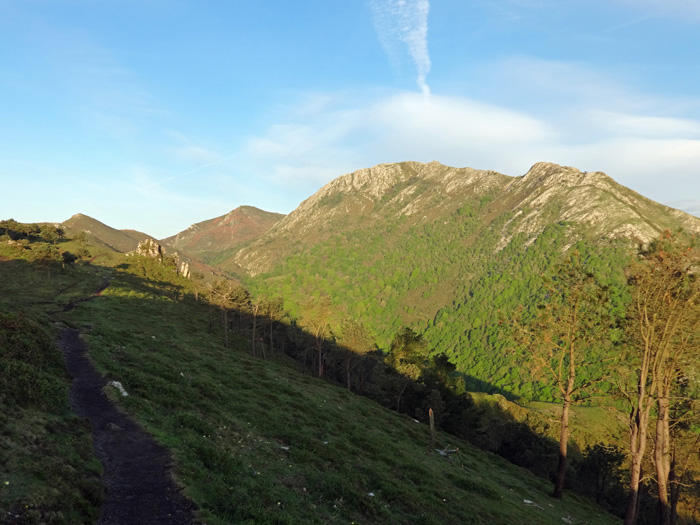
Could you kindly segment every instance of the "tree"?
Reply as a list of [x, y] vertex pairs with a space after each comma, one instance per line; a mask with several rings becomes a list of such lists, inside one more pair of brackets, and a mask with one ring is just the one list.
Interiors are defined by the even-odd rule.
[[554, 387], [562, 405], [560, 425], [558, 464], [553, 496], [558, 499], [562, 498], [566, 473], [570, 406], [583, 396], [588, 395], [595, 382], [602, 379], [601, 363], [610, 357], [604, 357], [611, 344], [611, 332], [615, 322], [611, 310], [608, 289], [597, 282], [595, 277], [585, 268], [578, 253], [574, 252], [557, 268], [554, 278], [545, 282], [548, 293], [546, 303], [540, 305], [534, 318], [526, 325], [516, 322], [521, 342], [527, 345], [527, 358], [534, 378], [545, 380]]
[[410, 383], [419, 379], [428, 362], [429, 354], [429, 349], [426, 343], [419, 334], [405, 326], [393, 339], [389, 350], [385, 358], [386, 364], [395, 370], [401, 377], [397, 393], [396, 402], [396, 412], [400, 411], [402, 397]]
[[54, 225], [47, 224], [41, 227], [40, 234], [43, 239], [54, 244], [65, 237], [65, 231], [61, 228]]
[[191, 272], [191, 279], [193, 283], [193, 287], [195, 295], [195, 301], [199, 301], [199, 293], [203, 288], [204, 274], [201, 272], [196, 270]]
[[87, 247], [90, 246], [87, 235], [86, 231], [80, 231], [73, 237], [73, 241], [77, 243], [78, 249], [76, 252], [77, 257], [81, 259], [86, 259], [91, 255]]
[[[617, 496], [616, 491], [625, 489], [621, 481], [622, 470], [621, 466], [626, 457], [626, 453], [615, 445], [603, 443], [597, 443], [592, 446], [588, 445], [585, 450], [583, 459], [579, 466], [577, 474], [579, 478], [593, 487], [596, 503], [602, 504], [606, 495]], [[614, 494], [606, 494], [610, 492]]]
[[700, 484], [697, 478], [698, 473], [693, 470], [693, 460], [697, 455], [700, 445], [700, 392], [692, 390], [690, 377], [684, 376], [679, 379], [679, 383], [675, 391], [676, 398], [672, 404], [670, 417], [671, 427], [671, 455], [669, 479], [670, 521], [672, 525], [676, 523], [678, 515], [678, 507], [683, 495], [689, 492], [694, 488], [696, 502], [700, 493]]
[[61, 254], [54, 246], [44, 243], [40, 243], [32, 247], [30, 255], [30, 260], [46, 268], [48, 277], [51, 278], [50, 271], [51, 267], [63, 263], [63, 258]]
[[[259, 312], [267, 318], [269, 349], [271, 353], [274, 349], [274, 332], [275, 324], [282, 318], [284, 313], [283, 306], [283, 298], [276, 298], [272, 299], [263, 299], [252, 305], [254, 316], [254, 322]], [[264, 334], [260, 337], [263, 359], [266, 359], [264, 339]], [[255, 327], [254, 330], [254, 335], [253, 340], [255, 340]]]
[[324, 350], [326, 341], [333, 335], [330, 326], [332, 311], [330, 298], [325, 295], [307, 306], [308, 316], [304, 321], [305, 326], [310, 332], [314, 338], [316, 348], [317, 362], [317, 376], [321, 378], [324, 374], [325, 351]]
[[632, 304], [628, 314], [627, 325], [631, 351], [629, 357], [636, 364], [632, 371], [632, 390], [626, 394], [633, 405], [630, 421], [630, 443], [631, 459], [629, 497], [625, 525], [636, 523], [636, 511], [642, 462], [645, 452], [648, 428], [653, 408], [656, 408], [653, 457], [656, 472], [659, 508], [659, 523], [666, 525], [671, 522], [670, 481], [672, 461], [671, 424], [671, 407], [675, 390], [686, 372], [697, 365], [700, 358], [700, 280], [697, 275], [700, 270], [700, 258], [693, 244], [693, 240], [682, 234], [667, 231], [647, 247], [641, 249], [637, 260], [630, 266], [628, 279], [632, 292]]
[[248, 305], [250, 301], [249, 292], [239, 285], [227, 280], [220, 280], [208, 285], [208, 292], [210, 303], [219, 307], [222, 317], [222, 323], [224, 330], [224, 346], [228, 348], [229, 317], [228, 316], [230, 310], [235, 309], [240, 310]]
[[374, 349], [373, 341], [369, 331], [363, 322], [350, 318], [343, 320], [340, 329], [339, 343], [344, 350], [344, 369], [347, 389], [351, 391], [351, 375], [352, 371], [357, 365], [359, 361], [357, 358], [366, 354]]

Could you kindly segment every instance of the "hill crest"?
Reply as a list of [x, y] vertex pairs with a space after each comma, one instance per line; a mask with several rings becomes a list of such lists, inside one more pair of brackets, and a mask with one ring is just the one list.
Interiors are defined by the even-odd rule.
[[654, 202], [619, 184], [602, 172], [582, 172], [578, 169], [545, 162], [535, 163], [525, 175], [512, 177], [494, 171], [449, 167], [434, 161], [426, 164], [412, 161], [392, 164], [382, 164], [343, 175], [325, 185], [261, 237], [239, 251], [232, 258], [220, 264], [241, 267], [252, 275], [267, 271], [294, 251], [293, 245], [315, 244], [337, 231], [371, 227], [382, 228], [392, 221], [405, 224], [428, 223], [448, 217], [462, 208], [489, 201], [489, 205], [481, 211], [480, 219], [486, 228], [499, 217], [510, 216], [501, 229], [500, 249], [520, 233], [528, 235], [531, 242], [548, 224], [563, 221], [582, 223], [596, 237], [627, 238], [635, 242], [648, 242], [664, 229], [682, 226], [685, 230], [700, 232], [700, 219]]
[[218, 252], [234, 249], [262, 235], [281, 219], [284, 215], [266, 211], [250, 206], [240, 206], [224, 215], [194, 224], [185, 230], [173, 236], [163, 239], [163, 242], [174, 247], [205, 258], [208, 252]]

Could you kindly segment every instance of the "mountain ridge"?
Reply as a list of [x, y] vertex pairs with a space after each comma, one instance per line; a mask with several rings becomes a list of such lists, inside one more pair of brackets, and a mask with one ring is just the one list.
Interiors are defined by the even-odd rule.
[[233, 250], [262, 235], [281, 219], [285, 215], [272, 212], [268, 212], [252, 206], [239, 206], [224, 215], [196, 223], [184, 230], [172, 236], [162, 239], [162, 242], [200, 257], [204, 260], [209, 260], [211, 252], [219, 252]]
[[87, 233], [92, 241], [106, 249], [120, 253], [130, 253], [135, 251], [143, 240], [150, 240], [160, 244], [166, 255], [175, 255], [180, 262], [186, 262], [189, 266], [191, 271], [200, 271], [206, 278], [223, 277], [221, 270], [205, 263], [183, 250], [178, 249], [163, 241], [159, 241], [151, 235], [133, 229], [116, 229], [90, 216], [80, 213], [76, 213], [72, 217], [60, 224], [69, 233], [73, 236], [81, 231]]
[[[279, 255], [293, 253], [287, 245], [290, 237], [310, 237], [323, 238], [324, 224], [341, 220], [347, 228], [361, 227], [362, 217], [407, 217], [409, 222], [428, 221], [448, 215], [470, 199], [490, 196], [496, 201], [492, 207], [496, 216], [511, 212], [517, 215], [505, 226], [514, 225], [509, 232], [504, 229], [500, 249], [519, 233], [535, 236], [545, 228], [548, 219], [582, 222], [588, 224], [593, 235], [630, 238], [635, 242], [647, 242], [667, 227], [680, 226], [691, 231], [700, 232], [700, 219], [657, 203], [619, 184], [603, 172], [582, 172], [574, 168], [544, 162], [536, 163], [523, 176], [511, 177], [494, 171], [449, 167], [434, 161], [426, 164], [409, 161], [395, 164], [382, 164], [343, 175], [325, 185], [261, 237], [239, 251], [220, 265], [240, 267], [253, 276], [271, 269], [280, 259], [264, 247], [274, 245]], [[548, 217], [542, 217], [543, 210], [549, 213]], [[384, 212], [392, 207], [391, 213]]]

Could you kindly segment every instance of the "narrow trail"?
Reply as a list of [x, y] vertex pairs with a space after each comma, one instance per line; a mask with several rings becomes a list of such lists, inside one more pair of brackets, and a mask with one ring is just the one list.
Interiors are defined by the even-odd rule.
[[156, 443], [154, 439], [131, 419], [116, 409], [104, 393], [103, 388], [107, 382], [94, 367], [87, 356], [87, 344], [81, 339], [79, 330], [67, 328], [62, 331], [59, 347], [65, 358], [68, 370], [73, 379], [70, 391], [71, 408], [81, 417], [89, 418], [91, 425], [96, 455], [103, 465], [102, 482], [106, 489], [106, 497], [97, 525], [150, 525], [154, 524], [181, 525], [196, 523], [193, 514], [196, 506], [181, 494], [170, 473], [172, 460], [168, 451]]

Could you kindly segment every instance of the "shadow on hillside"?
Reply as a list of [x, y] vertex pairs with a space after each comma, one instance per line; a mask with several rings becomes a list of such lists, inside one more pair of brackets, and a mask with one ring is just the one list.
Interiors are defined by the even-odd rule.
[[[416, 377], [408, 377], [387, 364], [386, 355], [375, 347], [365, 348], [358, 352], [338, 343], [335, 339], [312, 333], [284, 315], [282, 311], [256, 308], [249, 303], [238, 307], [223, 308], [210, 303], [200, 295], [199, 300], [168, 282], [143, 272], [143, 263], [134, 272], [134, 267], [118, 269], [134, 288], [152, 291], [155, 283], [162, 287], [162, 294], [171, 299], [178, 293], [183, 304], [205, 311], [206, 331], [218, 338], [223, 348], [227, 345], [260, 359], [284, 362], [300, 371], [372, 400], [387, 408], [427, 424], [431, 408], [436, 427], [473, 443], [480, 448], [496, 453], [544, 478], [551, 479], [555, 474], [558, 447], [556, 441], [537, 433], [525, 422], [518, 421], [503, 406], [496, 403], [475, 404], [463, 386], [472, 380], [459, 373], [445, 360], [425, 362], [423, 371]], [[497, 393], [510, 394], [481, 381], [484, 390]], [[574, 444], [573, 455], [580, 454]]]
[[[383, 352], [375, 348], [365, 348], [359, 352], [339, 344], [333, 339], [304, 329], [281, 311], [261, 309], [248, 302], [235, 307], [224, 307], [210, 303], [201, 291], [196, 297], [189, 282], [175, 275], [174, 270], [144, 258], [136, 258], [113, 269], [119, 276], [112, 285], [124, 287], [118, 293], [105, 295], [100, 299], [114, 303], [107, 311], [143, 312], [136, 325], [120, 328], [138, 332], [149, 333], [148, 323], [158, 322], [160, 316], [169, 323], [197, 324], [197, 331], [206, 332], [219, 339], [222, 347], [231, 346], [232, 350], [246, 352], [257, 358], [286, 363], [301, 371], [373, 400], [381, 405], [422, 422], [428, 422], [431, 409], [436, 427], [459, 438], [465, 439], [482, 449], [495, 453], [551, 481], [555, 473], [559, 443], [545, 435], [551, 432], [547, 422], [528, 418], [517, 420], [498, 396], [492, 396], [492, 401], [476, 403], [466, 391], [465, 384], [480, 384], [483, 391], [500, 393], [504, 402], [509, 394], [485, 382], [459, 374], [445, 359], [425, 360], [421, 372], [412, 376], [400, 373], [389, 365]], [[581, 461], [583, 454], [573, 442], [570, 446], [570, 458]], [[90, 324], [99, 328], [100, 319], [91, 319]], [[115, 320], [111, 318], [102, 322], [114, 324]]]

